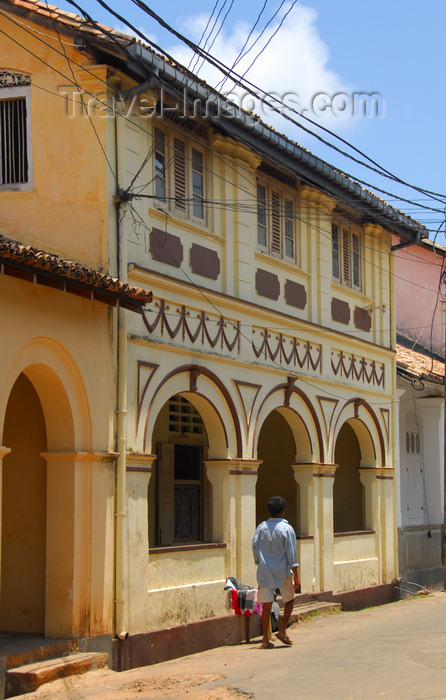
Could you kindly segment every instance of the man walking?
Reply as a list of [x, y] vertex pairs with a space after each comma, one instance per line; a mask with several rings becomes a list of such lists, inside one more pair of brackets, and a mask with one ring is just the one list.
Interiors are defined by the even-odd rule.
[[254, 560], [257, 566], [258, 602], [263, 604], [262, 621], [263, 640], [260, 648], [273, 648], [268, 637], [269, 622], [275, 589], [279, 587], [284, 603], [283, 615], [279, 620], [279, 630], [275, 636], [286, 645], [293, 645], [286, 632], [288, 622], [293, 608], [295, 591], [300, 587], [297, 558], [296, 538], [294, 530], [283, 517], [286, 504], [285, 498], [279, 496], [270, 497], [267, 505], [271, 517], [267, 520], [262, 522], [257, 528], [252, 541]]

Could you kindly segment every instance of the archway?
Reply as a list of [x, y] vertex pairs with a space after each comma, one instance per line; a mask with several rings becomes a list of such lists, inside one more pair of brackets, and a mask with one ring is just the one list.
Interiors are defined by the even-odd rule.
[[11, 451], [3, 460], [2, 507], [1, 575], [0, 630], [33, 633], [43, 633], [45, 628], [46, 521], [46, 460], [41, 456], [47, 449], [47, 437], [43, 410], [37, 393], [29, 379], [22, 372], [14, 384], [7, 404], [3, 434], [3, 444], [8, 446]]
[[25, 346], [15, 356], [13, 365], [5, 372], [5, 380], [0, 392], [0, 434], [5, 452], [2, 462], [2, 511], [1, 596], [0, 623], [4, 630], [19, 632], [43, 632], [48, 637], [65, 637], [78, 635], [88, 617], [80, 607], [79, 600], [80, 571], [86, 564], [88, 549], [81, 540], [84, 524], [79, 515], [90, 508], [80, 485], [89, 468], [79, 470], [79, 464], [88, 459], [91, 442], [91, 423], [85, 388], [78, 367], [65, 348], [51, 339], [36, 338]]
[[259, 467], [259, 473], [256, 488], [256, 524], [269, 517], [266, 504], [269, 498], [274, 495], [281, 495], [286, 498], [287, 504], [285, 516], [297, 533], [298, 531], [299, 515], [299, 498], [298, 488], [291, 465], [295, 462], [296, 452], [296, 447], [293, 433], [285, 417], [277, 410], [273, 410], [266, 418], [261, 428], [257, 445], [257, 458], [263, 462]]
[[152, 444], [157, 456], [156, 467], [149, 483], [148, 498], [149, 526], [149, 543], [151, 547], [202, 542], [210, 540], [211, 518], [211, 486], [204, 469], [204, 461], [208, 455], [208, 437], [201, 411], [192, 403], [198, 397], [188, 392], [186, 395], [177, 394], [170, 397], [158, 414], [153, 431]]
[[360, 480], [361, 453], [359, 441], [352, 426], [345, 422], [339, 432], [336, 442], [334, 455], [337, 466], [333, 489], [334, 533], [358, 531], [364, 529], [364, 488]]

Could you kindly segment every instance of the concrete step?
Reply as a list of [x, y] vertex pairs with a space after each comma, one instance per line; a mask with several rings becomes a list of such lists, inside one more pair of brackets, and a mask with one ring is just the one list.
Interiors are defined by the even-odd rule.
[[108, 653], [74, 653], [64, 656], [40, 661], [9, 669], [6, 674], [5, 698], [12, 697], [23, 694], [33, 692], [40, 686], [54, 680], [72, 675], [77, 675], [108, 666]]
[[31, 643], [24, 640], [27, 645], [27, 649], [14, 648], [11, 644], [9, 648], [4, 650], [0, 646], [0, 652], [6, 659], [6, 667], [8, 671], [11, 668], [59, 657], [74, 653], [79, 650], [79, 640], [63, 640], [55, 642], [52, 640], [47, 640], [40, 638]]
[[290, 618], [290, 622], [297, 622], [312, 614], [320, 612], [321, 613], [332, 612], [337, 610], [341, 610], [341, 603], [318, 601], [298, 604], [294, 606], [293, 611]]

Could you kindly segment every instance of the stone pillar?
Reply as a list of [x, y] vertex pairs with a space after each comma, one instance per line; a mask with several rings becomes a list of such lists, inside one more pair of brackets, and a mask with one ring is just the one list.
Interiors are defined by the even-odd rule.
[[315, 524], [314, 519], [315, 515], [314, 498], [313, 462], [308, 464], [292, 464], [291, 467], [293, 471], [295, 479], [300, 489], [299, 512], [299, 533], [302, 535], [315, 534]]
[[401, 407], [400, 402], [402, 398], [406, 393], [406, 389], [397, 388], [396, 393], [397, 401], [394, 405], [394, 419], [396, 427], [396, 433], [397, 437], [395, 447], [395, 455], [396, 463], [398, 466], [398, 477], [396, 481], [396, 494], [397, 526], [402, 527], [402, 501], [401, 497], [402, 483], [402, 478], [401, 469], [402, 465], [401, 454], [401, 437], [402, 433], [401, 428], [401, 417], [400, 419]]
[[[0, 446], [0, 525], [3, 521], [2, 514], [2, 496], [3, 474], [3, 458], [12, 451], [11, 449], [4, 446]], [[0, 526], [0, 572], [1, 570], [1, 558], [2, 554], [1, 549], [1, 544], [2, 536], [1, 538], [2, 530]], [[1, 575], [0, 577], [0, 594], [1, 592]]]
[[251, 585], [255, 585], [255, 567], [253, 559], [251, 542], [256, 526], [256, 495], [255, 490], [260, 460], [205, 460], [207, 475], [212, 485], [212, 507], [213, 511], [212, 534], [213, 541], [227, 543], [227, 576], [234, 576], [242, 582]]
[[375, 467], [364, 467], [359, 469], [361, 482], [365, 489], [365, 528], [375, 530], [376, 554], [378, 558], [378, 573], [379, 579], [383, 584], [392, 581], [396, 574], [394, 567], [394, 527], [393, 490], [394, 472], [393, 468]]
[[314, 486], [315, 534], [315, 558], [319, 576], [319, 588], [326, 591], [333, 590], [334, 579], [333, 564], [334, 515], [333, 508], [333, 485], [337, 465], [331, 464], [313, 464]]
[[382, 570], [382, 583], [389, 583], [394, 580], [397, 574], [395, 558], [395, 528], [396, 526], [394, 518], [394, 468], [382, 468], [377, 475], [377, 479], [379, 484], [380, 496], [381, 526], [382, 552], [383, 567]]
[[149, 583], [148, 569], [149, 551], [149, 544], [148, 527], [149, 523], [148, 500], [148, 488], [156, 455], [128, 452], [126, 459], [126, 501], [127, 523], [127, 558], [128, 562], [126, 591], [127, 599], [129, 634], [140, 629], [140, 621], [146, 600]]
[[313, 470], [315, 464], [311, 463], [306, 464], [292, 464], [291, 467], [293, 471], [295, 480], [299, 486], [300, 495], [299, 502], [299, 529], [297, 546], [298, 550], [298, 555], [302, 592], [315, 590], [319, 590], [320, 586], [319, 565], [319, 558], [315, 555], [316, 550], [315, 501], [315, 494]]
[[111, 453], [52, 452], [42, 454], [47, 463], [47, 507], [45, 637], [75, 637], [112, 632], [113, 614], [114, 469], [115, 455]]
[[94, 453], [83, 454], [83, 459], [86, 466], [85, 476], [91, 480], [91, 598], [90, 635], [113, 634], [114, 598], [114, 533], [115, 477], [116, 453]]

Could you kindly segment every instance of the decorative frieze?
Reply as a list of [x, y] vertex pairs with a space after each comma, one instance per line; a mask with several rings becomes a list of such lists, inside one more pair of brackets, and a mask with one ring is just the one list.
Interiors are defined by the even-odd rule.
[[259, 340], [253, 338], [252, 347], [255, 356], [258, 360], [262, 357], [266, 360], [270, 360], [284, 366], [290, 367], [298, 367], [306, 370], [320, 373], [322, 368], [322, 346], [318, 344], [296, 338], [292, 336], [287, 336], [281, 333], [273, 334], [266, 328], [253, 328], [253, 335], [258, 334]]
[[[247, 362], [252, 361], [261, 361], [281, 367], [285, 370], [300, 371], [316, 376], [321, 376], [323, 371], [323, 345], [315, 342], [279, 332], [275, 332], [268, 328], [252, 325], [251, 331], [239, 320], [226, 318], [226, 316], [206, 313], [202, 310], [189, 308], [184, 305], [170, 304], [165, 299], [155, 299], [150, 307], [143, 310], [142, 315], [144, 324], [149, 334], [179, 344], [207, 348], [227, 354], [240, 356], [243, 343], [243, 354]], [[383, 389], [385, 388], [385, 364], [377, 361], [336, 348], [331, 349], [331, 364], [325, 368], [325, 373], [329, 372], [332, 377]]]
[[347, 379], [354, 380], [374, 386], [380, 386], [384, 389], [385, 373], [385, 367], [383, 363], [378, 363], [373, 360], [351, 354], [346, 354], [341, 350], [332, 350], [331, 366], [334, 376]]
[[[155, 318], [150, 323], [148, 314], [153, 310], [143, 311], [143, 321], [150, 335], [157, 330], [162, 337], [166, 335], [173, 340], [177, 338], [183, 342], [188, 341], [193, 345], [197, 344], [202, 346], [208, 344], [212, 349], [217, 348], [231, 352], [235, 349], [239, 353], [241, 332], [239, 321], [230, 322], [224, 316], [212, 316], [202, 311], [196, 312], [189, 311], [184, 305], [176, 308], [174, 312], [170, 312], [170, 308], [162, 298], [153, 304], [153, 308], [157, 310]], [[168, 316], [172, 316], [174, 320], [170, 322]]]
[[31, 76], [15, 72], [0, 70], [0, 88], [9, 88], [19, 86], [27, 86], [31, 84]]

